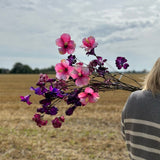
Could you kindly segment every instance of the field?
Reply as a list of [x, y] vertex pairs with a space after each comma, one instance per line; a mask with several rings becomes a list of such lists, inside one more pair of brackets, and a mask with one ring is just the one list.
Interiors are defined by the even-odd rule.
[[[121, 136], [121, 128], [120, 126], [121, 112], [126, 100], [130, 93], [127, 91], [109, 91], [104, 93], [100, 93], [100, 100], [95, 104], [90, 104], [84, 107], [81, 107], [76, 110], [72, 116], [66, 117], [66, 121], [59, 130], [52, 127], [51, 123], [44, 127], [37, 127], [35, 123], [31, 120], [35, 112], [36, 114], [36, 108], [41, 107], [38, 103], [38, 98], [33, 92], [29, 90], [30, 86], [34, 87], [40, 75], [0, 75], [0, 160], [129, 160], [125, 144]], [[26, 103], [20, 102], [19, 96], [28, 94], [32, 94], [31, 99], [33, 103], [30, 107]], [[140, 82], [142, 80], [144, 75], [131, 75]], [[60, 107], [65, 109], [67, 106], [61, 103]], [[51, 117], [47, 117], [49, 120], [54, 119]]]

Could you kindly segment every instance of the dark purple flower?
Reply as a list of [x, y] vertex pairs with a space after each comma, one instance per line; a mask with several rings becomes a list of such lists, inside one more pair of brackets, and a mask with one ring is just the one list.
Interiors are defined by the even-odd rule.
[[66, 113], [66, 115], [70, 116], [70, 114], [71, 116], [76, 108], [76, 106], [71, 106], [73, 107], [68, 108], [65, 113]]
[[94, 53], [94, 48], [92, 49], [85, 54], [89, 56], [89, 55], [93, 55], [96, 56], [95, 51]]
[[43, 108], [37, 108], [37, 112], [44, 113], [45, 111], [45, 109]]
[[55, 88], [53, 88], [51, 92], [51, 93], [60, 98], [63, 98], [64, 96], [59, 89]]
[[25, 102], [29, 105], [33, 103], [29, 101], [29, 99], [31, 95], [26, 95], [28, 96], [20, 96], [21, 100], [21, 101]]
[[100, 66], [101, 67], [98, 67], [97, 72], [100, 76], [104, 76], [107, 72], [108, 74], [108, 69], [107, 71], [108, 68]]
[[71, 54], [72, 55], [69, 55], [67, 60], [69, 61], [69, 65], [71, 66], [77, 62], [76, 60], [76, 56]]
[[81, 91], [76, 89], [68, 95], [67, 104], [73, 104], [75, 106], [81, 106], [81, 103], [79, 98], [78, 95], [80, 92]]
[[50, 88], [50, 92], [47, 92], [45, 95], [46, 98], [63, 98], [65, 95], [63, 92], [56, 88], [53, 88], [51, 85]]
[[48, 98], [42, 100], [41, 99], [39, 103], [43, 105], [44, 107], [50, 105], [51, 104], [51, 100]]
[[58, 111], [58, 108], [57, 108], [53, 106], [54, 107], [51, 107], [49, 111], [50, 113], [50, 115], [56, 115]]
[[98, 62], [97, 61], [98, 65], [101, 65], [99, 66], [104, 65], [104, 63], [108, 60], [106, 59], [101, 58], [103, 57], [97, 56], [96, 55]]
[[47, 82], [52, 82], [56, 81], [56, 79], [51, 78], [47, 79], [46, 83]]
[[116, 65], [118, 69], [121, 69], [123, 67], [125, 69], [127, 69], [129, 66], [129, 64], [125, 62], [127, 62], [127, 59], [124, 57], [117, 57], [116, 61]]

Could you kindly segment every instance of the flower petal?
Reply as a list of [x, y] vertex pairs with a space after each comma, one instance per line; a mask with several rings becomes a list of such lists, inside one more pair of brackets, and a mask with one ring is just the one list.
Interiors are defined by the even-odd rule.
[[66, 53], [66, 49], [64, 48], [58, 48], [60, 54], [62, 54], [62, 55]]
[[70, 35], [66, 33], [65, 33], [61, 35], [61, 38], [65, 44], [67, 42], [68, 43], [71, 39]]
[[85, 90], [86, 93], [93, 94], [94, 92], [95, 91], [91, 88], [89, 87], [88, 86]]
[[86, 97], [88, 95], [84, 92], [82, 92], [78, 94], [78, 96], [80, 99]]
[[86, 98], [81, 98], [80, 101], [82, 104], [82, 105], [86, 105], [88, 102], [88, 97], [84, 97]]
[[64, 45], [64, 43], [62, 39], [60, 38], [59, 37], [56, 41], [56, 45], [60, 47], [63, 47]]
[[77, 79], [75, 83], [76, 85], [80, 87], [84, 86], [88, 84], [90, 79], [89, 77], [81, 77], [77, 78]]

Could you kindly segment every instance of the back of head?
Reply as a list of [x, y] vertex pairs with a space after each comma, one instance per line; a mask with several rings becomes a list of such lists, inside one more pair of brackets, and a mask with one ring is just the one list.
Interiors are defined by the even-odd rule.
[[158, 93], [160, 93], [160, 56], [155, 63], [152, 69], [151, 70], [148, 74], [144, 82], [143, 90], [150, 90], [152, 93], [154, 95]]

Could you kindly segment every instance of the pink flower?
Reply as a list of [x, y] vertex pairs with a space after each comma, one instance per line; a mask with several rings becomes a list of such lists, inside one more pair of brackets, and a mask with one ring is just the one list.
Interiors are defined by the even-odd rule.
[[96, 91], [95, 93], [94, 90], [92, 88], [88, 87], [87, 87], [84, 92], [78, 94], [79, 99], [80, 97], [80, 102], [84, 105], [85, 105], [89, 102], [90, 103], [94, 103], [99, 99], [99, 95]]
[[83, 49], [84, 47], [86, 51], [89, 51], [96, 47], [97, 47], [98, 43], [96, 42], [94, 37], [93, 36], [91, 36], [87, 38], [84, 38], [82, 41], [83, 44], [81, 46]]
[[47, 81], [49, 78], [47, 74], [43, 74], [41, 73], [40, 75], [39, 82], [45, 82], [43, 83], [47, 82]]
[[69, 66], [69, 61], [64, 59], [60, 61], [62, 62], [57, 64], [56, 63], [55, 69], [56, 73], [56, 77], [59, 79], [68, 80], [69, 76], [70, 78], [70, 73], [73, 69], [73, 67], [71, 66]]
[[61, 48], [58, 49], [60, 54], [65, 54], [67, 51], [68, 54], [72, 54], [75, 50], [76, 45], [75, 44], [73, 40], [71, 40], [71, 38], [69, 34], [65, 33], [63, 33], [60, 38], [59, 37], [56, 41], [56, 45]]
[[89, 77], [90, 71], [89, 73], [89, 68], [85, 67], [81, 64], [79, 65], [77, 65], [71, 73], [72, 74], [70, 74], [73, 79], [76, 79], [75, 84], [80, 87], [81, 87], [88, 84], [90, 79]]

